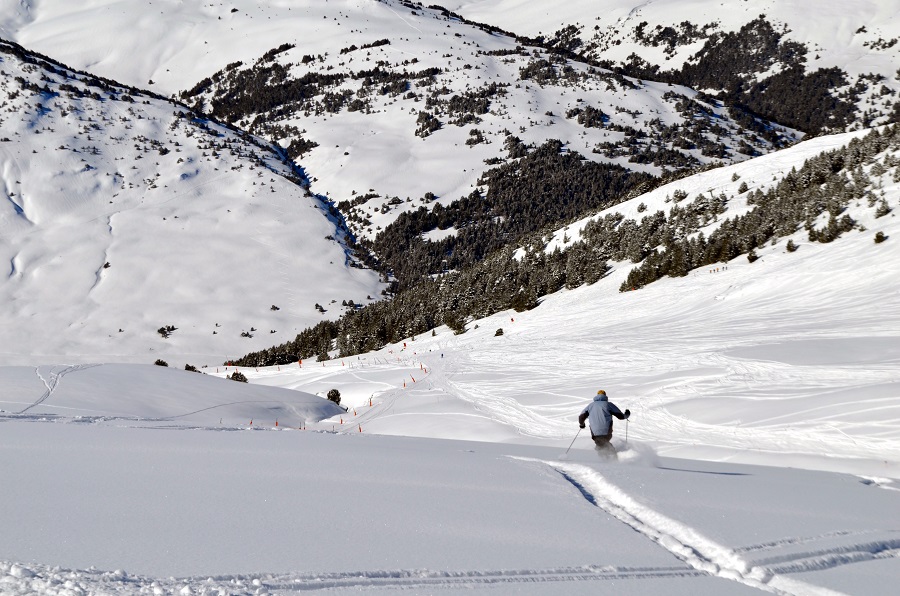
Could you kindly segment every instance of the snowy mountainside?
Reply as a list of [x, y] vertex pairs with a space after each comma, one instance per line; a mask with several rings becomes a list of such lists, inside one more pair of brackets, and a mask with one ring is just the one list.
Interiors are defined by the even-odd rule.
[[[714, 0], [652, 0], [645, 2], [614, 0], [600, 4], [586, 0], [578, 0], [551, 7], [543, 3], [517, 0], [457, 0], [444, 5], [471, 21], [499, 24], [519, 34], [544, 38], [547, 42], [609, 64], [630, 65], [633, 73], [658, 69], [658, 73], [680, 71], [682, 78], [709, 82], [691, 86], [716, 92], [741, 80], [745, 91], [755, 83], [767, 81], [748, 104], [778, 112], [777, 106], [765, 102], [761, 96], [779, 87], [780, 102], [791, 104], [806, 91], [800, 89], [802, 77], [779, 79], [775, 76], [798, 66], [808, 74], [822, 69], [830, 75], [806, 82], [821, 89], [836, 83], [825, 95], [832, 99], [815, 108], [829, 110], [852, 105], [857, 112], [823, 124], [836, 132], [842, 127], [864, 127], [896, 119], [900, 81], [896, 72], [900, 51], [900, 24], [895, 3], [889, 0], [858, 1], [838, 0], [812, 9], [803, 1], [758, 0], [724, 3]], [[718, 62], [729, 50], [742, 46], [743, 50], [726, 59], [741, 67], [726, 75], [730, 65]], [[722, 86], [711, 83], [719, 76]], [[822, 98], [822, 94], [810, 93], [809, 97]]]
[[[689, 88], [639, 81], [564, 59], [486, 27], [468, 25], [441, 10], [390, 1], [369, 4], [364, 22], [354, 13], [346, 14], [358, 27], [345, 37], [328, 31], [328, 13], [322, 21], [323, 34], [312, 43], [308, 39], [290, 38], [255, 61], [228, 66], [179, 94], [181, 99], [282, 144], [313, 176], [313, 186], [336, 201], [356, 234], [370, 240], [403, 213], [452, 203], [476, 190], [487, 194], [500, 192], [489, 180], [493, 168], [523, 154], [512, 149], [518, 142], [538, 147], [555, 138], [562, 142], [564, 151], [575, 152], [591, 161], [619, 165], [634, 171], [656, 174], [744, 160], [794, 141], [800, 134], [700, 100]], [[412, 35], [397, 34], [395, 24], [399, 16], [415, 31]], [[329, 7], [318, 5], [308, 9], [312, 23]]]
[[[703, 218], [681, 232], [681, 240], [701, 234], [709, 236], [725, 224], [749, 213], [759, 206], [763, 195], [775, 189], [786, 193], [792, 190], [787, 183], [800, 176], [800, 184], [808, 187], [825, 186], [825, 175], [816, 180], [809, 164], [826, 160], [829, 155], [839, 155], [828, 165], [830, 170], [843, 176], [840, 181], [845, 190], [852, 187], [851, 198], [830, 195], [828, 205], [809, 205], [796, 222], [783, 213], [770, 213], [774, 226], [786, 230], [772, 238], [771, 247], [780, 247], [781, 241], [802, 242], [829, 242], [837, 238], [815, 239], [809, 234], [819, 232], [837, 217], [846, 216], [852, 224], [845, 232], [853, 231], [874, 238], [879, 233], [889, 235], [894, 228], [900, 202], [900, 131], [894, 126], [814, 138], [779, 152], [760, 157], [740, 165], [718, 168], [660, 186], [649, 192], [566, 226], [553, 233], [545, 249], [552, 250], [572, 245], [582, 237], [586, 226], [603, 218], [613, 217], [619, 227], [625, 222], [644, 222], [653, 213], [665, 213], [671, 221], [679, 209], [696, 210]], [[670, 249], [667, 241], [644, 249], [664, 251]], [[749, 244], [744, 252], [752, 248], [768, 249]], [[715, 203], [715, 209], [706, 208], [707, 203]]]
[[[547, 238], [546, 253], [573, 247], [591, 222], [619, 214], [628, 219], [654, 218], [654, 212], [682, 209], [701, 195], [724, 197], [725, 209], [688, 236], [697, 238], [756, 208], [747, 198], [774, 189], [832, 151], [855, 163], [848, 188], [856, 187], [865, 197], [828, 206], [855, 220], [854, 226], [831, 239], [811, 241], [803, 224], [754, 248], [757, 259], [750, 263], [746, 250], [730, 261], [690, 269], [686, 274], [658, 279], [635, 291], [620, 291], [637, 264], [629, 259], [609, 262], [609, 271], [597, 281], [544, 296], [537, 307], [521, 312], [505, 310], [466, 321], [461, 334], [441, 325], [433, 334], [422, 329], [379, 350], [303, 367], [247, 369], [250, 381], [319, 393], [338, 386], [346, 404], [358, 408], [363, 429], [377, 433], [529, 443], [558, 440], [564, 447], [572, 427], [574, 404], [604, 387], [615, 402], [636, 412], [630, 431], [663, 455], [896, 476], [900, 452], [898, 369], [900, 354], [900, 244], [900, 146], [886, 128], [879, 134], [858, 132], [814, 138], [772, 155], [684, 178], [561, 229]], [[826, 230], [831, 214], [826, 210], [812, 222], [815, 232]], [[456, 281], [453, 286], [462, 297], [471, 294]], [[671, 201], [677, 190], [686, 195], [679, 205]], [[469, 298], [457, 298], [460, 312]]]
[[746, 261], [752, 263], [771, 252], [783, 250], [791, 255], [812, 245], [823, 248], [848, 236], [862, 236], [872, 243], [871, 254], [865, 256], [879, 265], [889, 265], [892, 251], [882, 245], [890, 239], [898, 205], [900, 127], [893, 125], [869, 131], [815, 138], [794, 148], [737, 165], [718, 168], [676, 181], [561, 228], [532, 234], [520, 243], [503, 248], [473, 266], [437, 275], [399, 293], [393, 300], [353, 310], [337, 321], [329, 321], [305, 330], [292, 340], [234, 361], [244, 367], [283, 364], [332, 352], [348, 357], [422, 334], [442, 324], [462, 334], [468, 322], [511, 309], [521, 312], [538, 307], [543, 296], [608, 279], [616, 279], [621, 292], [640, 289], [665, 277], [687, 277], [706, 267], [717, 269], [723, 264]]
[[[448, 14], [402, 1], [330, 0], [136, 3], [119, 0], [0, 0], [0, 32], [95, 73], [86, 75], [0, 41], [0, 365], [0, 594], [283, 594], [317, 590], [330, 594], [420, 592], [450, 594], [778, 594], [789, 596], [893, 593], [900, 570], [900, 216], [900, 126], [814, 137], [777, 152], [770, 149], [803, 135], [747, 118], [688, 88], [623, 76], [559, 58]], [[331, 202], [306, 190], [304, 175], [336, 201], [377, 194], [356, 205], [375, 233], [422, 199], [441, 204], [480, 186], [487, 204], [498, 180], [543, 169], [542, 184], [560, 163], [588, 166], [605, 159], [658, 174], [662, 166], [640, 162], [658, 141], [678, 155], [709, 162], [698, 140], [726, 147], [725, 164], [644, 192], [639, 172], [621, 182], [617, 204], [566, 226], [552, 225], [489, 255], [484, 266], [441, 274], [383, 301], [378, 275], [353, 263]], [[214, 364], [288, 339], [307, 324], [326, 328], [345, 298], [360, 304], [316, 340], [324, 359], [290, 357], [273, 366]], [[613, 426], [617, 461], [599, 457], [587, 432], [578, 430], [577, 415], [601, 387], [632, 417]], [[546, 3], [498, 0], [504, 29], [515, 30]], [[218, 120], [135, 88], [146, 85], [218, 112]], [[614, 136], [626, 153], [611, 158], [578, 146]], [[488, 290], [502, 288], [505, 299], [534, 290], [524, 309], [508, 310]], [[674, 1], [648, 0], [634, 12], [676, 14]], [[453, 93], [411, 97], [429, 75]], [[204, 374], [149, 365], [156, 358], [202, 365]], [[310, 99], [275, 105], [280, 84]], [[831, 4], [853, 16], [886, 3]], [[430, 229], [433, 244], [474, 230]], [[737, 3], [795, 12], [797, 4]], [[587, 6], [576, 0], [557, 7], [557, 16]], [[658, 135], [677, 126], [696, 140]], [[383, 336], [362, 324], [373, 311], [380, 326]], [[621, 233], [629, 241], [615, 248], [602, 244]], [[742, 141], [762, 155], [743, 161]], [[274, 101], [258, 121], [255, 101]], [[509, 131], [537, 148], [506, 140], [502, 128]], [[593, 189], [593, 172], [571, 182]], [[454, 315], [428, 327], [438, 308]], [[247, 94], [261, 80], [272, 95]], [[897, 49], [887, 38], [872, 55]], [[322, 396], [339, 389], [340, 408]], [[641, 222], [665, 221], [645, 235]], [[378, 349], [337, 352], [372, 342]], [[690, 0], [681, 11], [712, 4]]]
[[[0, 589], [5, 593], [293, 593], [299, 590], [390, 593], [403, 589], [455, 593], [594, 594], [598, 587], [619, 593], [828, 595], [889, 592], [896, 581], [900, 552], [896, 515], [900, 454], [898, 373], [900, 314], [896, 145], [858, 163], [892, 211], [878, 218], [865, 200], [849, 208], [867, 230], [855, 228], [827, 244], [793, 237], [801, 246], [791, 254], [779, 243], [765, 248], [753, 264], [740, 257], [716, 272], [699, 270], [686, 277], [661, 279], [634, 293], [617, 290], [634, 263], [614, 263], [612, 273], [595, 283], [549, 295], [527, 312], [506, 311], [468, 323], [460, 336], [445, 327], [354, 357], [263, 368], [241, 367], [250, 384], [210, 378], [235, 371], [210, 368], [208, 376], [144, 365], [0, 367], [0, 456], [5, 488], [0, 495]], [[615, 207], [627, 215], [669, 208], [674, 191], [737, 195], [742, 181], [755, 190], [773, 186], [825, 150], [850, 146], [863, 132], [808, 140], [778, 154], [702, 173]], [[613, 429], [619, 463], [599, 459], [585, 433], [577, 434], [576, 415], [600, 387], [633, 416]], [[333, 388], [341, 391], [343, 412], [319, 396]], [[732, 214], [749, 206], [733, 197]], [[877, 231], [889, 238], [874, 245]]]
[[0, 47], [0, 131], [0, 178], [3, 200], [0, 210], [0, 260], [7, 265], [0, 281], [2, 301], [2, 358], [5, 362], [120, 360], [150, 361], [170, 354], [216, 362], [323, 318], [313, 305], [329, 305], [351, 298], [360, 303], [379, 292], [378, 275], [355, 267], [348, 259], [339, 221], [329, 213], [328, 203], [308, 193], [300, 172], [274, 147], [241, 131], [195, 115], [184, 106], [64, 67], [4, 41]]
[[[694, 91], [681, 86], [644, 82], [564, 59], [487, 27], [465, 24], [445, 11], [398, 0], [278, 3], [241, 1], [217, 6], [163, 1], [164, 10], [125, 8], [121, 3], [86, 2], [74, 7], [51, 0], [17, 13], [22, 24], [6, 26], [15, 39], [106, 76], [162, 90], [284, 146], [309, 173], [315, 190], [339, 203], [353, 232], [370, 239], [405, 212], [455, 201], [477, 189], [492, 192], [481, 175], [508, 158], [506, 139], [511, 135], [536, 146], [555, 138], [587, 159], [654, 173], [743, 160], [796, 140], [801, 134], [782, 127], [773, 127], [742, 112], [698, 100]], [[77, 42], [88, 20], [106, 32], [109, 47]], [[147, 35], [131, 35], [133, 30], [147, 30]]]

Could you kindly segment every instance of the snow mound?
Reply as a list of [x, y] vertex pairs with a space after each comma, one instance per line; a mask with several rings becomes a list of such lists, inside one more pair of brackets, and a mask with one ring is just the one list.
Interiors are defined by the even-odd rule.
[[0, 385], [7, 388], [0, 402], [0, 411], [17, 418], [78, 423], [118, 423], [134, 425], [196, 426], [222, 429], [243, 428], [295, 428], [343, 413], [342, 409], [329, 400], [305, 392], [232, 381], [205, 374], [149, 365], [106, 364], [86, 365], [21, 367], [0, 367]]

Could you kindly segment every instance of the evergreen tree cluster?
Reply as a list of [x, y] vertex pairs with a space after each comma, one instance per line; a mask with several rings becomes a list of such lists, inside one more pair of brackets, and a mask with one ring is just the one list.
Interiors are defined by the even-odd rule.
[[[777, 185], [764, 193], [757, 190], [747, 201], [755, 206], [749, 213], [725, 220], [707, 239], [697, 225], [688, 226], [676, 232], [671, 231], [671, 222], [661, 223], [657, 236], [644, 241], [644, 250], [652, 246], [641, 265], [630, 272], [620, 291], [638, 289], [663, 277], [684, 276], [697, 267], [728, 261], [742, 254], [749, 253], [750, 261], [754, 262], [754, 250], [774, 239], [791, 235], [803, 226], [811, 242], [830, 242], [856, 227], [856, 223], [846, 211], [850, 204], [866, 200], [871, 208], [879, 201], [870, 188], [872, 180], [862, 167], [889, 148], [900, 149], [900, 126], [894, 124], [881, 133], [876, 129], [862, 139], [855, 139], [845, 147], [821, 154], [808, 160], [799, 170], [793, 170]], [[817, 228], [817, 223], [826, 213], [828, 222]], [[872, 170], [885, 167], [875, 162]], [[883, 211], [883, 201], [875, 212]], [[788, 252], [797, 250], [793, 242]]]
[[602, 128], [604, 123], [608, 121], [609, 117], [603, 113], [601, 109], [590, 106], [586, 106], [583, 108], [577, 107], [567, 111], [566, 118], [575, 118], [578, 123], [586, 128]]
[[451, 124], [462, 126], [469, 124], [477, 124], [481, 122], [479, 116], [488, 113], [493, 98], [506, 96], [508, 84], [492, 82], [477, 88], [453, 95], [446, 99], [442, 98], [448, 91], [445, 86], [434, 90], [427, 96], [425, 107], [438, 115], [446, 116]]
[[[216, 117], [232, 123], [243, 120], [252, 133], [263, 134], [273, 121], [282, 120], [297, 115], [336, 113], [346, 108], [350, 111], [366, 111], [369, 106], [368, 96], [374, 94], [396, 96], [408, 91], [413, 80], [427, 86], [434, 77], [442, 72], [437, 68], [429, 68], [416, 72], [392, 68], [381, 60], [376, 67], [355, 72], [320, 72], [314, 68], [299, 76], [292, 74], [293, 64], [274, 61], [275, 56], [292, 48], [291, 44], [285, 44], [268, 52], [251, 66], [243, 68], [241, 63], [232, 64], [201, 81], [191, 89], [180, 93], [182, 101], [193, 100], [202, 108], [208, 94], [210, 112]], [[368, 48], [388, 45], [390, 40], [380, 40], [361, 46]], [[355, 81], [359, 85], [355, 90], [340, 88], [348, 81]], [[305, 55], [302, 64], [307, 65], [322, 59]], [[403, 64], [414, 64], [418, 60], [414, 59]]]
[[[614, 204], [656, 182], [655, 178], [647, 174], [631, 172], [617, 165], [590, 162], [575, 152], [565, 151], [559, 140], [552, 140], [529, 152], [516, 137], [509, 137], [506, 144], [511, 154], [525, 156], [487, 171], [480, 182], [488, 188], [484, 195], [476, 191], [447, 205], [436, 203], [430, 210], [424, 206], [401, 214], [371, 241], [360, 242], [370, 265], [385, 274], [391, 273], [397, 281], [395, 290], [404, 290], [445, 269], [462, 269], [479, 261], [489, 254], [538, 230]], [[438, 241], [424, 240], [423, 234], [436, 229], [443, 229], [455, 228], [455, 234]]]
[[649, 47], [663, 47], [665, 56], [669, 58], [673, 56], [678, 47], [691, 44], [698, 40], [707, 38], [711, 35], [710, 31], [715, 29], [716, 25], [708, 24], [700, 27], [688, 21], [683, 21], [676, 26], [668, 26], [658, 25], [652, 30], [647, 31], [648, 21], [643, 21], [634, 28], [635, 38], [637, 42]]
[[[631, 55], [629, 61], [621, 65], [603, 62], [607, 66], [627, 75], [683, 85], [697, 89], [719, 89], [718, 98], [736, 109], [813, 134], [846, 129], [857, 117], [856, 103], [860, 89], [841, 90], [848, 85], [846, 74], [839, 68], [821, 68], [808, 73], [805, 68], [807, 49], [804, 44], [784, 39], [784, 32], [776, 29], [763, 14], [734, 32], [694, 32], [706, 38], [704, 46], [679, 70], [663, 71], [659, 65], [652, 65], [635, 54]], [[778, 73], [756, 80], [754, 75], [769, 72], [776, 66], [780, 67]]]

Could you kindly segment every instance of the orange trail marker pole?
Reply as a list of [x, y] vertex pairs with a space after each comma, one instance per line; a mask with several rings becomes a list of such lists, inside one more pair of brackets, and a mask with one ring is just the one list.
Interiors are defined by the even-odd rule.
[[343, 424], [342, 417], [340, 418], [340, 422], [341, 426]]
[[361, 425], [359, 425], [359, 430], [360, 434], [362, 432], [361, 427]]

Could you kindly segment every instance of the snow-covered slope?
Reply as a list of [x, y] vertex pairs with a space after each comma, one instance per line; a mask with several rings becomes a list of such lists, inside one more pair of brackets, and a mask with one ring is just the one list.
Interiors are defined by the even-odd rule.
[[[322, 320], [314, 305], [319, 302], [334, 314], [330, 303], [350, 299], [363, 304], [380, 290], [375, 273], [349, 266], [338, 225], [328, 213], [327, 204], [307, 192], [294, 169], [274, 147], [241, 132], [195, 116], [185, 107], [49, 63], [6, 43], [0, 56], [0, 106], [0, 261], [6, 265], [0, 280], [1, 359], [5, 362], [151, 361], [172, 354], [189, 361], [218, 362]], [[177, 327], [166, 340], [156, 330], [169, 326]]]
[[217, 419], [219, 428], [232, 428], [236, 426], [251, 426], [254, 418], [267, 427], [279, 421], [282, 426], [303, 427], [306, 423], [341, 414], [343, 410], [331, 401], [302, 392], [241, 383], [194, 371], [180, 371], [158, 366], [123, 364], [87, 364], [65, 366], [3, 367], [4, 395], [2, 409], [16, 414], [16, 419], [67, 420], [74, 418], [83, 423], [100, 423], [106, 420], [124, 420], [131, 424], [143, 423], [152, 426], [188, 426], [198, 421], [205, 427], [212, 417]]
[[[800, 249], [788, 254], [784, 240], [759, 251], [761, 258], [658, 281], [634, 293], [617, 291], [632, 264], [617, 264], [612, 274], [592, 285], [548, 296], [533, 311], [503, 313], [471, 323], [463, 336], [442, 329], [357, 357], [261, 369], [243, 368], [250, 385], [149, 366], [0, 367], [0, 464], [5, 474], [0, 506], [0, 590], [10, 594], [75, 592], [281, 593], [326, 589], [330, 593], [416, 591], [556, 594], [615, 589], [617, 594], [828, 594], [891, 593], [900, 562], [896, 512], [900, 455], [900, 360], [899, 223], [892, 214], [870, 219], [865, 201], [852, 212], [865, 226], [824, 245], [795, 237]], [[734, 192], [731, 186], [765, 187], [822, 150], [845, 145], [855, 134], [810, 140], [775, 156], [704, 173], [675, 183], [685, 192]], [[576, 414], [600, 387], [633, 416], [614, 428], [619, 463], [599, 459], [585, 433], [577, 434]], [[673, 185], [616, 207], [626, 215], [664, 207]], [[891, 173], [863, 163], [896, 213], [899, 194]], [[320, 396], [339, 388], [346, 411], [338, 411]], [[222, 376], [236, 372], [231, 367], [206, 370]], [[889, 238], [875, 245], [877, 231]]]
[[[296, 184], [296, 171], [262, 140], [190, 114], [186, 107], [13, 52], [0, 53], [0, 261], [10, 265], [0, 284], [0, 362], [29, 365], [0, 367], [0, 590], [3, 594], [376, 592], [583, 594], [884, 594], [893, 593], [900, 568], [900, 530], [896, 518], [900, 471], [900, 153], [896, 144], [852, 165], [851, 182], [862, 198], [845, 207], [857, 224], [829, 243], [809, 242], [806, 229], [756, 248], [757, 260], [738, 259], [620, 293], [634, 262], [619, 262], [598, 282], [543, 297], [537, 308], [469, 321], [462, 336], [443, 327], [355, 357], [241, 370], [250, 384], [212, 378], [237, 372], [213, 363], [285, 340], [344, 298], [363, 303], [379, 289], [374, 274], [350, 266], [327, 205]], [[439, 76], [458, 95], [539, 59], [506, 39], [408, 3], [345, 1], [206, 5], [155, 0], [151, 3], [4, 0], [0, 17], [3, 32], [100, 73], [175, 92], [239, 59], [251, 68], [262, 53], [285, 42], [298, 44], [259, 62], [303, 73], [304, 52], [326, 43], [330, 56], [305, 62], [319, 76], [369, 60], [412, 71], [443, 61], [461, 62]], [[620, 131], [583, 126], [565, 114], [580, 93], [617, 123], [683, 116], [665, 96], [670, 87], [611, 78], [612, 89], [591, 88], [605, 77], [570, 64], [586, 87], [524, 82], [475, 123], [414, 138], [408, 115], [427, 101], [372, 91], [371, 113], [288, 115], [304, 131], [266, 132], [283, 143], [323, 134], [303, 162], [336, 199], [376, 193], [465, 192], [490, 154], [467, 126], [499, 135], [503, 120], [528, 142], [552, 137], [547, 128], [591, 144]], [[589, 222], [613, 214], [636, 218], [705, 196], [721, 198], [725, 210], [703, 225], [704, 234], [754, 207], [747, 197], [774, 186], [803, 161], [862, 134], [815, 138], [786, 150], [674, 182], [550, 234], [547, 251], [576, 241]], [[599, 459], [584, 431], [577, 434], [576, 415], [600, 387], [633, 416], [614, 427], [619, 463]], [[523, 28], [538, 4], [501, 0], [507, 29]], [[161, 356], [175, 365], [211, 363], [206, 375], [136, 364], [81, 364], [94, 361], [151, 361]], [[649, 13], [675, 18], [675, 3], [661, 0], [634, 7], [634, 17]], [[487, 2], [451, 6], [492, 23]], [[743, 135], [717, 107], [728, 144]], [[850, 17], [885, 5], [838, 3]], [[746, 7], [800, 12], [795, 4], [746, 3]], [[558, 6], [563, 24], [584, 2]], [[322, 397], [338, 388], [344, 411]], [[388, 37], [391, 43], [340, 51]], [[247, 43], [218, 35], [233, 28]], [[209, 90], [189, 97], [214, 103]], [[86, 34], [111, 43], [84, 43]]]
[[[487, 190], [483, 172], [511, 158], [509, 137], [538, 146], [553, 138], [592, 161], [611, 163], [654, 174], [746, 159], [803, 136], [750, 118], [743, 120], [720, 104], [695, 101], [697, 93], [685, 87], [639, 81], [556, 57], [537, 47], [521, 46], [515, 38], [463, 23], [437, 9], [418, 9], [391, 1], [368, 3], [362, 12], [339, 13], [335, 25], [332, 7], [320, 4], [306, 7], [303, 20], [323, 23], [317, 38], [290, 37], [257, 60], [226, 67], [179, 96], [289, 148], [300, 140], [319, 144], [300, 153], [298, 159], [315, 179], [314, 187], [340, 203], [354, 232], [370, 239], [404, 212], [454, 201], [476, 189]], [[415, 32], [408, 36], [395, 30], [399, 18]], [[341, 17], [355, 29], [339, 36]]]
[[[336, 0], [326, 3], [303, 0], [288, 3], [242, 0], [219, 4], [188, 3], [175, 0], [160, 0], [140, 6], [121, 0], [3, 0], [0, 4], [0, 35], [98, 74], [135, 85], [144, 85], [152, 79], [154, 88], [168, 94], [183, 90], [230, 63], [251, 61], [282, 42], [300, 42], [317, 54], [353, 39], [350, 34], [380, 26], [384, 34], [408, 32], [412, 38], [422, 34], [420, 24], [401, 3], [372, 0]], [[761, 14], [789, 30], [788, 38], [806, 44], [813, 54], [810, 67], [840, 67], [853, 77], [870, 73], [882, 74], [888, 87], [897, 91], [895, 72], [900, 45], [891, 41], [900, 36], [900, 24], [894, 3], [887, 0], [837, 0], [813, 10], [802, 0], [746, 0], [732, 5], [714, 0], [611, 0], [599, 4], [590, 0], [571, 0], [553, 5], [529, 0], [446, 0], [440, 5], [473, 21], [485, 23], [520, 35], [551, 38], [558, 30], [574, 24], [583, 43], [581, 50], [593, 48], [596, 56], [622, 63], [634, 52], [654, 64], [677, 68], [703, 45], [703, 37], [672, 45], [640, 40], [634, 29], [643, 22], [650, 37], [658, 26], [678, 28], [683, 21], [722, 32], [735, 31]]]
[[[404, 589], [419, 592], [512, 594], [589, 594], [612, 589], [618, 594], [782, 594], [889, 593], [900, 564], [896, 519], [896, 484], [890, 479], [653, 457], [633, 436], [620, 464], [600, 461], [583, 439], [568, 455], [554, 443], [532, 446], [377, 436], [351, 428], [344, 434], [275, 426], [268, 407], [273, 399], [287, 405], [286, 392], [145, 366], [76, 369], [53, 383], [49, 368], [37, 369], [53, 388], [44, 402], [23, 415], [0, 417], [0, 451], [4, 488], [0, 493], [0, 591], [7, 594], [146, 593], [260, 594], [304, 591], [392, 593]], [[175, 389], [183, 379], [201, 401], [221, 406], [181, 419], [182, 403], [144, 401], [157, 389]], [[33, 398], [42, 395], [36, 376], [20, 368], [0, 368], [0, 380], [31, 385]], [[204, 422], [202, 418], [249, 412], [256, 406], [254, 427]], [[63, 405], [79, 402], [107, 415], [81, 416], [82, 407], [66, 415]], [[123, 408], [119, 387], [125, 385], [144, 395]], [[503, 376], [481, 369], [482, 382], [503, 383]], [[299, 395], [294, 403], [312, 406], [307, 399]]]
[[[403, 212], [437, 201], [445, 204], [473, 192], [485, 171], [508, 157], [504, 142], [510, 134], [537, 145], [554, 138], [591, 160], [622, 164], [632, 169], [654, 173], [743, 160], [801, 137], [796, 131], [769, 126], [716, 105], [692, 101], [697, 93], [685, 87], [638, 81], [556, 58], [540, 48], [522, 45], [513, 37], [467, 24], [440, 10], [397, 1], [353, 0], [329, 3], [306, 1], [287, 3], [245, 1], [216, 5], [162, 1], [163, 10], [117, 2], [58, 3], [53, 0], [8, 10], [8, 33], [24, 44], [111, 78], [169, 93], [289, 148], [302, 142], [315, 145], [291, 152], [313, 179], [313, 190], [348, 204], [343, 208], [353, 232], [371, 238]], [[109, 45], [84, 43], [88, 29], [92, 36], [102, 29]]]
[[899, 48], [893, 43], [888, 49], [872, 43], [880, 38], [888, 42], [900, 34], [895, 5], [891, 1], [875, 0], [860, 2], [849, 0], [835, 0], [815, 11], [808, 10], [809, 5], [801, 0], [746, 0], [729, 6], [712, 0], [653, 0], [642, 2], [627, 0], [609, 0], [601, 6], [587, 0], [574, 0], [552, 7], [525, 0], [449, 0], [442, 5], [474, 21], [506, 24], [510, 30], [526, 35], [550, 35], [571, 23], [582, 29], [579, 37], [585, 40], [608, 38], [621, 41], [598, 47], [598, 52], [616, 61], [625, 61], [631, 52], [637, 52], [653, 63], [680, 67], [703, 43], [677, 44], [667, 53], [667, 44], [641, 44], [634, 34], [634, 27], [645, 21], [648, 35], [659, 24], [676, 27], [685, 20], [701, 27], [711, 23], [718, 31], [733, 31], [763, 14], [775, 23], [788, 26], [789, 38], [806, 44], [819, 55], [817, 66], [840, 66], [855, 75], [871, 72], [891, 73]]
[[896, 3], [889, 0], [834, 0], [810, 10], [810, 4], [801, 0], [744, 0], [740, 2], [722, 2], [718, 0], [612, 0], [599, 3], [588, 0], [575, 0], [553, 5], [525, 0], [453, 0], [442, 4], [469, 20], [498, 24], [521, 35], [554, 37], [558, 31], [575, 28], [562, 38], [580, 40], [577, 50], [597, 59], [621, 63], [629, 62], [633, 54], [664, 70], [679, 69], [701, 49], [709, 35], [733, 32], [762, 16], [788, 39], [805, 45], [808, 53], [806, 66], [808, 70], [837, 67], [848, 75], [850, 86], [862, 80], [867, 90], [862, 92], [857, 103], [861, 110], [873, 110], [881, 115], [874, 122], [881, 123], [897, 101], [900, 82], [896, 72], [900, 54], [900, 24]]
[[[895, 181], [897, 148], [892, 147], [861, 167], [872, 176], [872, 194], [883, 198], [891, 211], [878, 218], [878, 202], [861, 201], [846, 210], [859, 226], [830, 243], [809, 242], [805, 229], [756, 250], [759, 259], [751, 264], [744, 255], [731, 262], [693, 270], [687, 277], [663, 278], [635, 292], [619, 292], [634, 263], [614, 263], [611, 273], [595, 284], [547, 296], [536, 309], [521, 313], [507, 312], [469, 323], [464, 336], [445, 329], [343, 361], [247, 372], [252, 381], [321, 393], [333, 385], [341, 389], [369, 432], [530, 443], [554, 440], [563, 446], [572, 431], [573, 410], [600, 387], [638, 413], [631, 431], [664, 454], [897, 475], [900, 458], [900, 388], [896, 383], [900, 362], [899, 220], [900, 181]], [[607, 210], [634, 218], [670, 208], [675, 189], [685, 192], [687, 203], [700, 194], [728, 196], [727, 210], [701, 230], [708, 233], [727, 219], [749, 211], [746, 196], [770, 186], [823, 151], [845, 146], [862, 133], [816, 138], [773, 155], [680, 180]], [[588, 219], [554, 233], [547, 251], [576, 241]], [[880, 244], [873, 241], [879, 232], [888, 238]], [[789, 240], [799, 248], [788, 253]]]

